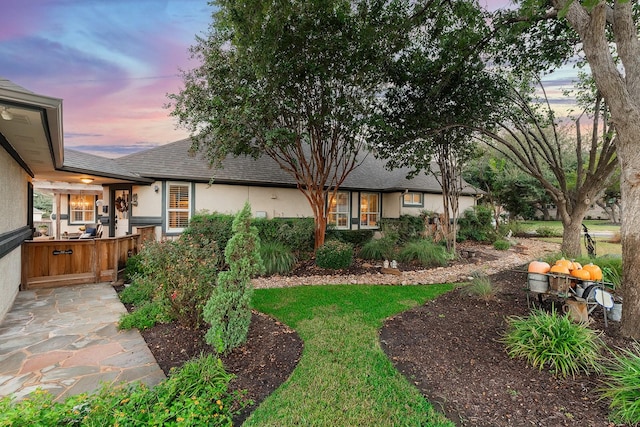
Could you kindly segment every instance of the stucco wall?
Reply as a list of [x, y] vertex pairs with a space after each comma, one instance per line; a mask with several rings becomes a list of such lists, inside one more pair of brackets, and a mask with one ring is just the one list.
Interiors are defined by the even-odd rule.
[[[4, 149], [0, 148], [0, 235], [13, 232], [27, 225], [28, 194], [27, 187], [30, 177], [13, 159]], [[12, 305], [19, 288], [21, 275], [21, 248], [17, 247], [0, 258], [0, 296], [0, 321]]]
[[[132, 216], [137, 217], [162, 217], [162, 198], [163, 186], [162, 182], [156, 182], [149, 186], [133, 186], [132, 194], [137, 196], [138, 203], [137, 206], [131, 206], [132, 211], [131, 212]], [[157, 193], [155, 190], [156, 186], [158, 189]], [[105, 200], [108, 200], [108, 193], [107, 195]]]
[[[416, 216], [420, 215], [422, 211], [430, 211], [439, 213], [443, 212], [442, 196], [438, 194], [423, 193], [424, 206], [402, 206], [403, 196], [402, 192], [383, 194], [383, 207], [382, 214], [384, 218], [397, 218], [401, 215], [409, 215]], [[475, 198], [471, 196], [461, 196], [459, 199], [459, 213], [461, 216], [465, 209], [475, 206]]]
[[313, 215], [308, 202], [302, 193], [296, 189], [288, 189], [268, 187], [257, 187], [217, 184], [219, 185], [196, 184], [196, 203], [195, 208], [196, 212], [202, 211], [217, 212], [228, 214], [234, 214], [241, 210], [247, 200], [250, 204], [254, 215], [258, 212], [265, 212], [267, 218], [282, 217], [309, 217]]
[[13, 159], [4, 149], [0, 148], [0, 234], [23, 227], [27, 224], [27, 184], [30, 180], [29, 176]]
[[21, 247], [18, 247], [11, 252], [0, 259], [0, 270], [2, 274], [0, 278], [0, 291], [2, 294], [2, 298], [0, 298], [0, 322], [2, 321], [12, 305], [18, 292], [21, 278]]

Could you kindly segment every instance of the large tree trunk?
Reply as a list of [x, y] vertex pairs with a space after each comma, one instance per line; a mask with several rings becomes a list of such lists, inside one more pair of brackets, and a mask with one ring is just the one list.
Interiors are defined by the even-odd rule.
[[626, 126], [618, 131], [619, 136], [618, 149], [622, 172], [620, 185], [622, 204], [621, 232], [623, 275], [623, 310], [621, 334], [640, 340], [640, 151], [637, 147], [637, 138], [640, 134], [640, 121], [636, 120], [632, 126]]
[[581, 245], [581, 229], [582, 221], [584, 218], [584, 212], [580, 215], [572, 216], [570, 221], [565, 224], [563, 222], [563, 238], [561, 247], [561, 251], [566, 258], [576, 258], [580, 256], [582, 252]]
[[640, 95], [640, 45], [632, 10], [633, 2], [616, 1], [612, 17], [615, 23], [610, 27], [614, 31], [617, 56], [624, 66], [625, 76], [621, 75], [610, 50], [610, 41], [605, 34], [608, 6], [607, 2], [601, 1], [588, 11], [580, 2], [570, 2], [566, 0], [553, 0], [557, 10], [561, 10], [566, 6], [566, 18], [579, 35], [598, 90], [603, 94], [610, 108], [612, 121], [615, 125], [617, 136], [617, 152], [621, 170], [621, 182], [622, 216], [621, 229], [623, 272], [623, 295], [624, 299], [621, 334], [640, 340], [640, 214], [640, 151], [637, 146], [640, 136], [640, 109], [637, 100]]

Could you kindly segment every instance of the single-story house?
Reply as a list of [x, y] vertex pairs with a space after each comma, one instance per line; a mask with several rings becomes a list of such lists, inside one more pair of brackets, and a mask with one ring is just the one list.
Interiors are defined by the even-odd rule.
[[[137, 180], [127, 183], [104, 184], [103, 194], [95, 187], [66, 192], [64, 185], [58, 185], [54, 211], [59, 210], [59, 217], [62, 221], [58, 229], [71, 232], [76, 227], [99, 217], [107, 236], [115, 236], [135, 232], [138, 226], [155, 226], [157, 239], [180, 234], [194, 214], [206, 211], [232, 214], [240, 210], [246, 201], [250, 202], [254, 216], [266, 218], [310, 217], [313, 213], [304, 195], [297, 189], [295, 180], [267, 156], [258, 158], [229, 156], [223, 161], [222, 168], [213, 170], [202, 156], [189, 154], [191, 140], [185, 139], [115, 159], [107, 159], [70, 150], [65, 150], [66, 158], [75, 163], [82, 157], [83, 171], [93, 170], [104, 175], [109, 170], [121, 176], [128, 173]], [[408, 169], [386, 170], [385, 162], [370, 155], [362, 156], [360, 165], [345, 180], [335, 200], [328, 201], [328, 224], [338, 229], [378, 229], [380, 218], [397, 218], [403, 215], [418, 215], [423, 211], [443, 212], [441, 188], [435, 177], [422, 173], [412, 179], [407, 179]], [[476, 204], [480, 191], [466, 184], [460, 200], [460, 212]], [[56, 183], [38, 184], [38, 188], [56, 188]]]
[[82, 178], [95, 180], [97, 184], [118, 185], [118, 183], [150, 183], [150, 181], [125, 172], [123, 176], [92, 171], [90, 175], [83, 170], [83, 164], [64, 150], [63, 141], [62, 100], [34, 93], [6, 79], [0, 77], [0, 269], [1, 273], [0, 278], [0, 320], [4, 317], [12, 305], [21, 283], [22, 257], [22, 246], [24, 241], [32, 238], [34, 233], [33, 193], [35, 180], [70, 183], [80, 182]]

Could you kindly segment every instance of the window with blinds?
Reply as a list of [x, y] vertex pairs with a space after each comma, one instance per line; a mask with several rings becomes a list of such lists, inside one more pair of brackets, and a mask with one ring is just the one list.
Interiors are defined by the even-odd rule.
[[167, 231], [172, 232], [181, 232], [187, 227], [189, 222], [191, 209], [191, 186], [188, 184], [168, 183], [167, 188]]

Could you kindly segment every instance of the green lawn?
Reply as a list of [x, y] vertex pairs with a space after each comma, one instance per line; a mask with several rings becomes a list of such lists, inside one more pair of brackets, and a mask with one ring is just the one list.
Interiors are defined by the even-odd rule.
[[304, 342], [304, 351], [300, 362], [289, 380], [264, 401], [244, 425], [265, 426], [299, 425], [312, 426], [453, 426], [444, 416], [435, 412], [430, 404], [393, 366], [379, 346], [378, 331], [384, 319], [418, 305], [452, 289], [452, 285], [406, 286], [317, 286], [256, 290], [253, 299], [254, 308], [273, 316], [297, 330]]
[[[532, 232], [541, 227], [551, 228], [562, 234], [563, 227], [561, 221], [544, 221], [540, 220], [536, 221], [530, 220], [518, 221], [518, 223], [521, 227], [523, 231]], [[613, 224], [606, 220], [584, 220], [583, 223], [591, 231], [606, 231], [619, 232], [621, 226]]]

